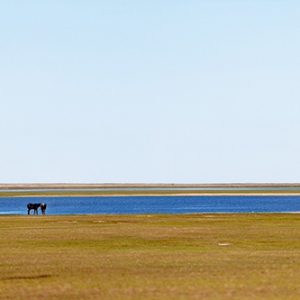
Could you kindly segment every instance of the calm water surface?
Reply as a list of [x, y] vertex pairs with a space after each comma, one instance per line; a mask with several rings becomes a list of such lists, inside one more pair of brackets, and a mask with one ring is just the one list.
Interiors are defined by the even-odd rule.
[[0, 214], [27, 214], [27, 203], [38, 203], [42, 202], [47, 203], [47, 207], [46, 214], [123, 214], [146, 213], [178, 213], [201, 212], [281, 212], [300, 211], [300, 196], [243, 196], [237, 195], [235, 196], [128, 196], [104, 197], [102, 196], [84, 197], [6, 197], [0, 198]]

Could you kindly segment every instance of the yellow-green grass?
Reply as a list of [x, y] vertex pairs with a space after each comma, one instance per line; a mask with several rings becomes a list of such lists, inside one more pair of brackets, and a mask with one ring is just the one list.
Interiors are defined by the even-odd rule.
[[269, 214], [195, 214], [105, 215], [48, 215], [42, 216], [0, 215], [0, 299], [300, 299], [299, 275], [300, 271], [300, 218], [299, 214], [271, 213]]
[[230, 194], [233, 195], [248, 195], [263, 194], [268, 195], [272, 194], [281, 195], [300, 195], [300, 183], [286, 183], [276, 184], [272, 183], [266, 184], [118, 184], [120, 183], [112, 184], [47, 184], [0, 184], [0, 197], [25, 196], [123, 196], [146, 195], [205, 195], [203, 194], [218, 195]]
[[226, 194], [237, 195], [259, 195], [263, 194], [268, 195], [289, 195], [291, 194], [296, 195], [300, 195], [300, 189], [290, 190], [271, 190], [261, 189], [251, 190], [247, 189], [243, 190], [226, 189], [222, 190], [205, 190], [201, 189], [181, 190], [172, 189], [168, 190], [129, 190], [125, 189], [115, 190], [94, 190], [90, 189], [80, 190], [81, 189], [75, 190], [36, 190], [28, 190], [10, 191], [8, 190], [0, 191], [0, 197], [27, 196], [124, 196], [147, 195], [208, 195], [222, 195]]

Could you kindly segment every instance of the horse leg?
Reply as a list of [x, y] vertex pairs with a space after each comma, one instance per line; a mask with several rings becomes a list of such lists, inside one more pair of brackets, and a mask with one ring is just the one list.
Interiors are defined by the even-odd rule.
[[30, 209], [28, 209], [28, 215], [30, 215]]

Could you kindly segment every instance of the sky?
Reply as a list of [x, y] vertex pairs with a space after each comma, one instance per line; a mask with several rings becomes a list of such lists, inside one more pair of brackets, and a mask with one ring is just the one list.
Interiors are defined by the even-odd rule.
[[126, 1], [76, 0], [14, 1], [2, 0], [0, 8], [0, 183], [281, 183], [300, 182], [300, 1], [284, 0], [200, 0]]

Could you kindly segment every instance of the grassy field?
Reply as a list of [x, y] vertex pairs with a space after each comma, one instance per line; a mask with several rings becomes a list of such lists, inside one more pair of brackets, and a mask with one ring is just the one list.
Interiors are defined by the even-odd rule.
[[54, 191], [56, 190], [48, 191], [34, 191], [36, 190], [28, 191], [0, 191], [0, 197], [31, 196], [128, 196], [151, 195], [182, 195], [180, 194], [189, 195], [228, 195], [226, 194], [235, 195], [300, 195], [300, 189], [298, 190], [292, 190], [288, 191], [284, 190], [226, 190], [183, 190], [185, 191], [167, 190], [162, 191], [154, 190], [147, 190], [143, 191], [131, 190], [109, 191], [97, 191], [87, 190], [79, 191], [81, 190], [71, 191]]
[[29, 196], [123, 196], [146, 195], [205, 195], [223, 195], [227, 194], [234, 195], [292, 195], [300, 195], [300, 183], [280, 184], [272, 184], [267, 184], [0, 184], [0, 197]]
[[271, 214], [192, 214], [170, 215], [70, 215], [23, 216], [9, 215], [0, 216], [0, 299], [300, 299], [299, 275], [300, 271], [300, 216], [296, 214]]

